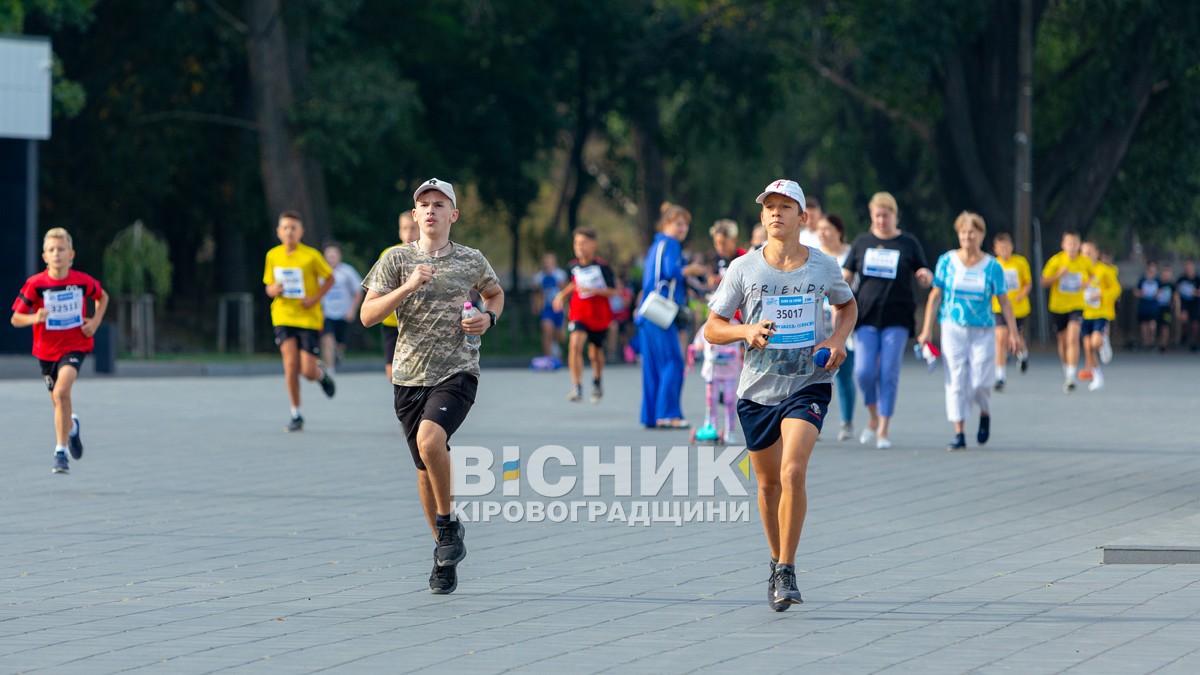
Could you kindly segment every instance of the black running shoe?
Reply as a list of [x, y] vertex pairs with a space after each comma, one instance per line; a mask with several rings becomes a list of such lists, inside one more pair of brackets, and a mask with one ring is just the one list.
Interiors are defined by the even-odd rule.
[[303, 430], [304, 418], [298, 415], [291, 419], [286, 428], [286, 432], [299, 432]]
[[1006, 382], [1002, 379], [998, 379], [995, 383], [994, 390], [997, 392], [1004, 392]]
[[81, 438], [81, 426], [78, 417], [72, 414], [73, 428], [73, 433], [69, 437], [69, 441], [68, 445], [71, 457], [77, 460], [81, 458], [84, 451], [84, 447]]
[[981, 415], [980, 419], [979, 428], [977, 434], [977, 442], [981, 445], [986, 444], [990, 436], [990, 415]]
[[966, 449], [965, 434], [956, 434], [955, 439], [947, 445], [947, 451], [956, 451]]
[[437, 543], [434, 554], [437, 565], [445, 567], [457, 565], [465, 558], [466, 548], [463, 540], [465, 535], [465, 528], [460, 521], [455, 520], [444, 524], [436, 525], [436, 539]]
[[446, 566], [442, 566], [435, 562], [433, 569], [429, 578], [429, 587], [432, 594], [449, 594], [454, 592], [457, 587], [457, 579], [456, 566], [452, 565]]
[[69, 466], [67, 457], [65, 453], [55, 453], [55, 463], [52, 469], [52, 473], [59, 474], [69, 474]]
[[787, 604], [799, 604], [803, 602], [801, 594], [797, 588], [794, 565], [777, 565], [775, 573], [775, 594], [774, 598], [776, 602]]
[[326, 371], [322, 373], [322, 378], [318, 381], [325, 395], [329, 398], [334, 397], [336, 390], [335, 382], [329, 373]]
[[768, 602], [772, 609], [777, 612], [781, 612], [785, 611], [790, 607], [790, 603], [780, 603], [775, 600], [775, 578], [777, 563], [772, 560], [770, 567], [771, 572], [768, 581]]
[[590, 398], [590, 403], [597, 404], [603, 399], [603, 387], [598, 381], [594, 383]]

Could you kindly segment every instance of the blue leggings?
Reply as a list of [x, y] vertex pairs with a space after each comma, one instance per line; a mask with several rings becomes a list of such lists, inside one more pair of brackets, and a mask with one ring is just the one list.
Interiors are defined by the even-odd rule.
[[848, 423], [852, 422], [856, 399], [855, 372], [855, 350], [847, 350], [845, 359], [837, 372], [835, 380], [841, 418], [843, 422]]
[[861, 326], [855, 330], [856, 349], [855, 378], [862, 393], [865, 406], [878, 405], [878, 415], [891, 418], [894, 413], [902, 360], [909, 335], [908, 329], [900, 326], [892, 326], [881, 329], [870, 326]]

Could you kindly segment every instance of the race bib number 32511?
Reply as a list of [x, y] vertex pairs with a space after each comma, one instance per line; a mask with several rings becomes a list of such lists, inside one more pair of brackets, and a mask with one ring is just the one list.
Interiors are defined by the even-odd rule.
[[83, 297], [82, 290], [77, 288], [62, 290], [47, 290], [43, 292], [43, 302], [47, 312], [45, 326], [47, 330], [64, 330], [81, 327], [83, 323]]
[[796, 295], [794, 296], [767, 296], [763, 298], [763, 319], [772, 321], [775, 325], [775, 333], [766, 347], [770, 349], [795, 349], [814, 346], [816, 342], [816, 334], [817, 306], [813, 295]]

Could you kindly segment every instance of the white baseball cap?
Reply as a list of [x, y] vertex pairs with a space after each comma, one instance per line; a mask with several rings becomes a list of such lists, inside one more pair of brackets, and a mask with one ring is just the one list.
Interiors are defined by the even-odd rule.
[[414, 193], [413, 197], [415, 202], [421, 193], [431, 190], [439, 191], [450, 199], [454, 208], [457, 209], [456, 198], [452, 184], [432, 177], [431, 179], [421, 184]]
[[784, 179], [780, 179], [773, 182], [766, 187], [764, 191], [756, 198], [756, 203], [762, 204], [769, 193], [776, 193], [781, 194], [790, 198], [798, 202], [802, 212], [806, 210], [806, 201], [801, 187], [794, 181]]

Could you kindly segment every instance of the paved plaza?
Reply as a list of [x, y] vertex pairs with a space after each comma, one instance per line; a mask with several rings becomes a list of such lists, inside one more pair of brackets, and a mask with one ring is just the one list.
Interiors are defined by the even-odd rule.
[[[1196, 439], [1200, 360], [1188, 355], [1117, 354], [1104, 392], [1062, 395], [1060, 369], [1049, 355], [1037, 355], [1027, 376], [1010, 372], [1008, 392], [994, 396], [993, 441], [983, 450], [973, 444], [975, 421], [968, 425], [969, 450], [948, 454], [941, 375], [907, 358], [890, 451], [835, 441], [836, 414], [815, 452], [809, 478], [810, 509], [796, 564], [805, 603], [776, 614], [765, 603], [768, 555], [753, 498], [719, 494], [693, 500], [749, 506], [749, 521], [630, 524], [601, 517], [597, 521], [469, 523], [458, 592], [431, 596], [427, 585], [433, 545], [416, 497], [414, 471], [391, 410], [391, 388], [380, 372], [345, 374], [333, 401], [306, 383], [303, 434], [284, 434], [288, 411], [281, 377], [82, 378], [75, 392], [87, 451], [68, 476], [52, 475], [51, 406], [38, 377], [0, 380], [6, 430], [0, 443], [7, 476], [0, 494], [0, 671], [64, 673], [356, 672], [739, 673], [1195, 673], [1200, 671], [1200, 565], [1102, 564], [1105, 545], [1200, 513], [1200, 451]], [[567, 375], [485, 368], [476, 406], [453, 444], [493, 449], [520, 445], [523, 459], [540, 446], [560, 444], [582, 459], [585, 446], [598, 446], [607, 461], [621, 445], [669, 447], [687, 442], [686, 433], [639, 429], [640, 371], [610, 368], [601, 404], [567, 403]], [[694, 424], [702, 421], [703, 385], [694, 374], [686, 383], [685, 411]], [[602, 499], [632, 507], [639, 497], [614, 497], [607, 479]], [[583, 499], [581, 484], [563, 500]]]

